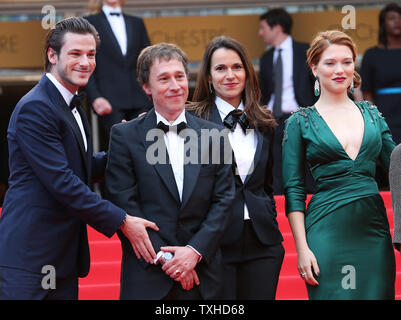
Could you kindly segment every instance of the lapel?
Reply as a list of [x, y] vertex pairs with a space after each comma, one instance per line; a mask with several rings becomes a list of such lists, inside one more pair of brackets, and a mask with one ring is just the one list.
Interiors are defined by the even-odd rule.
[[264, 140], [264, 135], [259, 131], [260, 130], [256, 128], [254, 129], [257, 139], [257, 146], [254, 157], [252, 165], [244, 182], [244, 185], [247, 184], [249, 180], [250, 180], [254, 173], [257, 165], [261, 156], [261, 154], [262, 150], [266, 148], [267, 151], [267, 147], [263, 148]]
[[267, 100], [263, 102], [266, 104], [269, 102], [272, 93], [274, 89], [273, 68], [273, 58], [274, 48], [270, 48], [263, 56], [261, 60], [260, 71], [260, 78], [263, 78], [263, 82], [261, 82], [261, 86], [262, 96], [263, 94], [262, 100]]
[[299, 52], [297, 44], [294, 40], [292, 40], [293, 52], [293, 76], [294, 92], [297, 85], [301, 80], [299, 76], [301, 72], [304, 72], [304, 68], [302, 68], [305, 63], [306, 56]]
[[[190, 129], [193, 134], [188, 134], [185, 139], [184, 150], [188, 150], [192, 153], [195, 149], [197, 153], [196, 161], [194, 163], [190, 162], [184, 164], [184, 178], [182, 200], [181, 208], [184, 208], [191, 196], [194, 190], [200, 172], [201, 166], [201, 159], [203, 159], [201, 144], [201, 129], [198, 122], [196, 117], [185, 111], [185, 114], [187, 122], [187, 128]], [[186, 148], [189, 147], [189, 149]]]
[[274, 47], [271, 47], [265, 54], [264, 69], [260, 71], [262, 72], [266, 75], [265, 79], [271, 82], [273, 81], [273, 65], [274, 49], [275, 51]]
[[[104, 21], [100, 24], [104, 26], [105, 30], [104, 30], [107, 35], [107, 37], [101, 39], [101, 41], [108, 41], [105, 39], [108, 39], [110, 44], [115, 48], [110, 48], [110, 51], [113, 52], [113, 55], [118, 55], [119, 59], [124, 59], [124, 57], [122, 53], [121, 48], [116, 37], [115, 36], [110, 24], [109, 23], [106, 16], [103, 10], [100, 14], [100, 19]], [[128, 20], [124, 18], [125, 22]], [[127, 41], [128, 39], [128, 32], [127, 34]], [[103, 46], [107, 47], [109, 46], [105, 45]]]
[[[260, 158], [263, 147], [264, 138], [263, 134], [258, 130], [260, 129], [255, 128], [255, 133], [257, 137], [257, 146], [254, 157], [252, 166], [249, 171], [249, 172], [243, 184], [238, 174], [235, 175], [238, 180], [240, 183], [245, 185], [248, 181], [252, 175], [255, 168]], [[217, 107], [214, 103], [211, 108], [210, 114], [209, 121], [211, 121], [218, 124], [223, 125], [223, 123]], [[234, 156], [234, 162], [235, 160], [235, 154]]]
[[220, 114], [217, 107], [215, 103], [213, 103], [213, 105], [211, 107], [209, 118], [208, 120], [217, 124], [224, 126], [223, 121], [221, 118]]
[[80, 115], [82, 120], [86, 138], [87, 144], [86, 159], [87, 159], [88, 179], [88, 183], [92, 182], [91, 181], [92, 163], [93, 149], [91, 133], [91, 130], [87, 117], [83, 111], [81, 107], [78, 107], [78, 111]]
[[[52, 103], [62, 116], [68, 122], [72, 129], [79, 146], [80, 153], [84, 161], [84, 165], [88, 173], [88, 162], [87, 153], [85, 150], [84, 143], [81, 132], [76, 120], [69, 107], [66, 103], [64, 99], [58, 90], [48, 78], [45, 74], [40, 81], [44, 86]], [[85, 117], [81, 115], [83, 122]], [[88, 132], [86, 129], [86, 134], [88, 137]]]
[[166, 163], [155, 163], [153, 166], [155, 170], [160, 177], [166, 187], [171, 194], [178, 203], [180, 203], [180, 200], [177, 186], [175, 180], [174, 174], [171, 166], [166, 146], [164, 140], [163, 135], [160, 129], [161, 135], [157, 137], [160, 140], [147, 141], [146, 138], [148, 131], [156, 128], [156, 115], [153, 107], [147, 114], [146, 113], [143, 125], [142, 135], [142, 139], [146, 152], [151, 145], [157, 142], [160, 147], [157, 152], [166, 152]]
[[[217, 107], [215, 103], [213, 103], [212, 107], [211, 105], [210, 115], [208, 120], [220, 125], [224, 126], [223, 120], [222, 120], [219, 112]], [[241, 179], [239, 175], [234, 172], [237, 170], [233, 169], [235, 178], [239, 184], [243, 184]], [[237, 166], [234, 151], [233, 153], [233, 164], [234, 168], [237, 168]]]
[[126, 57], [129, 57], [130, 55], [130, 51], [132, 43], [134, 26], [133, 25], [133, 19], [129, 19], [129, 18], [127, 15], [123, 14], [124, 19], [125, 23], [126, 32], [127, 38], [127, 50]]
[[271, 74], [273, 79], [273, 75], [274, 59], [274, 53], [275, 49], [273, 46], [268, 52], [268, 64], [267, 64], [269, 67], [269, 74]]

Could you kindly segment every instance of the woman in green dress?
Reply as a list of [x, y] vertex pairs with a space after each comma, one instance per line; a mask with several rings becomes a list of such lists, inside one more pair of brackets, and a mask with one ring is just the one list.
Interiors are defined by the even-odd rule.
[[[376, 106], [366, 102], [355, 103], [348, 95], [348, 91], [360, 85], [361, 79], [355, 70], [356, 48], [351, 38], [341, 31], [327, 31], [321, 33], [313, 40], [307, 53], [308, 63], [316, 79], [315, 92], [320, 97], [314, 106], [300, 108], [287, 120], [283, 143], [283, 172], [286, 200], [286, 211], [295, 241], [298, 258], [298, 269], [307, 286], [309, 299], [394, 299], [395, 261], [388, 221], [385, 207], [374, 178], [377, 158], [388, 168], [391, 152], [395, 146], [387, 125]], [[306, 161], [310, 167], [318, 188], [305, 209], [306, 194], [304, 186], [304, 162]]]

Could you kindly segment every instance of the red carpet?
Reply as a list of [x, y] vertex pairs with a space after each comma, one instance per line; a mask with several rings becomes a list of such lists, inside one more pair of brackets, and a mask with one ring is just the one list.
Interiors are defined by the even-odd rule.
[[[80, 279], [79, 299], [85, 300], [100, 299], [118, 299], [119, 295], [120, 264], [121, 258], [121, 248], [118, 236], [113, 236], [110, 240], [99, 233], [88, 227], [88, 232], [90, 241], [91, 259], [91, 270], [87, 278]], [[297, 270], [297, 260], [294, 242], [292, 236], [288, 221], [284, 213], [284, 196], [276, 196], [278, 216], [278, 223], [284, 238], [284, 245], [286, 252], [280, 276], [276, 298], [279, 300], [291, 300], [295, 299], [300, 300], [307, 299], [306, 289], [303, 281], [300, 277]], [[391, 232], [393, 231], [393, 219], [390, 192], [381, 192], [387, 209]], [[397, 273], [396, 288], [396, 299], [401, 300], [401, 272], [399, 266], [401, 262], [400, 253], [396, 252]]]
[[[91, 269], [89, 275], [85, 278], [80, 279], [79, 286], [79, 300], [114, 300], [119, 298], [120, 265], [121, 261], [121, 248], [119, 239], [116, 235], [109, 239], [88, 226], [88, 232], [91, 254]], [[276, 298], [279, 300], [302, 300], [307, 299], [306, 288], [297, 271], [297, 260], [294, 242], [292, 236], [288, 221], [284, 213], [284, 196], [276, 197], [278, 216], [278, 224], [284, 238], [284, 245], [286, 252], [279, 280]], [[401, 268], [400, 270], [401, 257], [399, 252], [395, 252], [397, 269], [396, 286], [396, 299], [401, 301]], [[386, 207], [391, 230], [393, 233], [393, 216], [390, 193], [388, 192], [381, 192]]]

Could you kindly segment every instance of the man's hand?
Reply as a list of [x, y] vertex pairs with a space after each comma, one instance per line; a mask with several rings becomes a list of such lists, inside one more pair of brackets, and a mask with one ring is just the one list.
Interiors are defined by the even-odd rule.
[[155, 223], [138, 217], [127, 215], [125, 221], [121, 227], [121, 230], [131, 243], [134, 251], [138, 259], [144, 258], [147, 263], [153, 264], [154, 258], [156, 258], [156, 254], [153, 247], [148, 235], [146, 228], [150, 228], [156, 231], [160, 230]]
[[170, 252], [174, 254], [174, 258], [169, 261], [163, 265], [162, 270], [169, 276], [176, 281], [181, 282], [183, 289], [188, 290], [192, 289], [194, 283], [198, 286], [200, 282], [195, 269], [195, 267], [198, 262], [200, 257], [194, 250], [189, 247], [181, 247], [177, 246], [175, 247], [162, 247], [161, 250], [166, 252]]
[[193, 268], [193, 270], [187, 273], [183, 274], [174, 280], [180, 282], [183, 289], [186, 290], [190, 290], [193, 288], [194, 284], [199, 285], [200, 283], [198, 276], [195, 270]]
[[110, 114], [112, 111], [112, 107], [109, 101], [106, 99], [102, 97], [99, 97], [94, 100], [92, 104], [93, 108], [98, 115], [100, 116]]

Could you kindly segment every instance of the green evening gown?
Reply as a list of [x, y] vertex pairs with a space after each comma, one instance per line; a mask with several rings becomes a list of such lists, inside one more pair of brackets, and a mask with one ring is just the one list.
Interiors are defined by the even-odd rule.
[[[300, 108], [287, 121], [283, 141], [283, 178], [285, 190], [285, 205], [287, 214], [294, 211], [301, 211], [305, 212], [305, 227], [308, 245], [316, 257], [321, 274], [316, 278], [319, 284], [316, 288], [307, 284], [308, 299], [395, 299], [395, 260], [386, 210], [375, 180], [376, 160], [380, 160], [388, 170], [391, 152], [395, 146], [387, 125], [376, 106], [366, 102], [356, 103], [364, 119], [364, 132], [361, 147], [355, 160], [351, 159], [315, 107]], [[312, 197], [305, 211], [304, 170], [305, 160], [310, 167], [316, 183], [316, 192]]]

